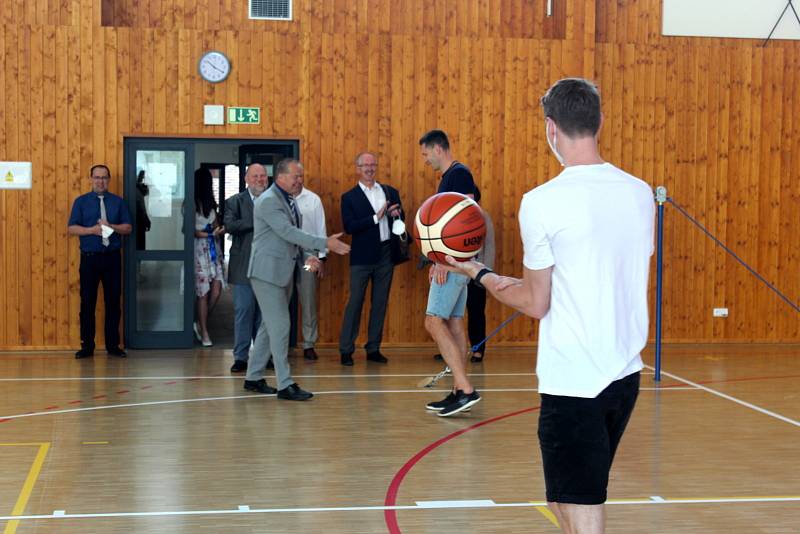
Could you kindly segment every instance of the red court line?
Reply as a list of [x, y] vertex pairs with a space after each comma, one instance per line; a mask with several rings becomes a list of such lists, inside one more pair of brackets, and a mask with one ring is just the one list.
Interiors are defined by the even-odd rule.
[[143, 386], [139, 389], [148, 389], [153, 387], [150, 385], [145, 385], [147, 386]]
[[51, 405], [53, 406], [49, 406], [45, 408], [43, 409], [45, 410], [52, 410], [57, 409], [60, 407], [56, 405]]
[[[385, 506], [390, 507], [395, 506], [398, 492], [401, 485], [405, 477], [416, 464], [423, 458], [432, 451], [447, 442], [465, 433], [495, 422], [511, 417], [535, 411], [541, 407], [537, 406], [494, 417], [480, 422], [473, 425], [452, 433], [430, 444], [421, 450], [405, 463], [398, 471], [393, 478], [387, 490], [385, 501]], [[384, 513], [385, 521], [388, 529], [391, 534], [401, 534], [397, 520], [396, 510], [388, 509]]]
[[176, 381], [170, 381], [165, 383], [167, 385], [169, 385], [176, 384], [178, 382]]
[[99, 399], [107, 397], [107, 395], [105, 394], [101, 394], [99, 395], [93, 396], [92, 399]]
[[72, 400], [74, 401], [69, 401], [68, 404], [79, 404], [83, 402], [82, 400]]
[[116, 394], [121, 395], [130, 392], [130, 390], [120, 390], [116, 392]]

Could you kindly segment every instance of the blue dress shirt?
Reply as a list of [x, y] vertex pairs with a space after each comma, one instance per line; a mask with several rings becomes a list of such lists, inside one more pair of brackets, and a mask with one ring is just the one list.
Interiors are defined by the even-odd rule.
[[[93, 191], [77, 197], [73, 204], [68, 226], [77, 225], [85, 227], [91, 227], [97, 224], [100, 217], [100, 203], [99, 196]], [[122, 198], [107, 191], [103, 196], [106, 209], [107, 221], [111, 224], [132, 224], [129, 212]], [[79, 236], [80, 242], [80, 251], [93, 253], [117, 250], [121, 249], [122, 239], [118, 233], [114, 232], [109, 238], [109, 244], [106, 248], [102, 244], [102, 238], [98, 235], [91, 235]]]

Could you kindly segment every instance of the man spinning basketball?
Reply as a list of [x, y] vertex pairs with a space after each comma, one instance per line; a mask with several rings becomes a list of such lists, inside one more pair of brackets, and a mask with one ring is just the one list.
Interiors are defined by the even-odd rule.
[[524, 195], [518, 212], [524, 251], [522, 279], [500, 276], [476, 262], [458, 263], [448, 257], [449, 264], [484, 286], [497, 300], [532, 317], [541, 319], [536, 370], [542, 399], [538, 433], [542, 455], [548, 504], [566, 533], [603, 533], [608, 479], [613, 458], [638, 396], [641, 353], [648, 336], [647, 294], [649, 263], [653, 250], [654, 206], [652, 190], [646, 183], [601, 160], [596, 139], [602, 122], [599, 93], [593, 84], [583, 79], [564, 79], [555, 83], [541, 99], [545, 119], [546, 137], [553, 154], [565, 168], [559, 175]]

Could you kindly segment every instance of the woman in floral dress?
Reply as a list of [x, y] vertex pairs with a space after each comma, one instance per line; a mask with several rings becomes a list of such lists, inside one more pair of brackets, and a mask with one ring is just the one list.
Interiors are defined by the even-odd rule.
[[194, 249], [195, 271], [195, 287], [197, 299], [197, 319], [194, 325], [194, 333], [203, 346], [211, 346], [212, 342], [208, 333], [208, 316], [219, 299], [224, 282], [223, 261], [223, 249], [219, 237], [224, 234], [224, 228], [216, 212], [218, 207], [213, 195], [212, 184], [212, 177], [208, 169], [201, 168], [195, 171], [195, 245]]

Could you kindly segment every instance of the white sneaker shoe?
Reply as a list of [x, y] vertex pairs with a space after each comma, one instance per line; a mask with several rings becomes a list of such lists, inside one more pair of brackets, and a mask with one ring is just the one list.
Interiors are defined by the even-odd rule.
[[195, 321], [193, 324], [193, 330], [196, 337], [198, 341], [202, 342], [203, 340], [200, 331], [198, 323]]

